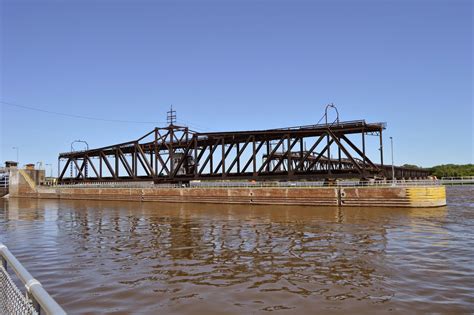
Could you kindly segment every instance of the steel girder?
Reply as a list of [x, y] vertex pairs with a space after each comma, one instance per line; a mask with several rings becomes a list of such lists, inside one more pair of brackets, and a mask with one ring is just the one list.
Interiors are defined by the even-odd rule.
[[[164, 128], [156, 128], [137, 140], [110, 146], [84, 151], [63, 153], [59, 155], [59, 182], [66, 183], [112, 181], [153, 181], [157, 183], [169, 183], [186, 182], [192, 180], [227, 180], [234, 179], [257, 180], [291, 180], [335, 178], [366, 178], [386, 175], [383, 163], [383, 147], [380, 147], [381, 155], [381, 164], [376, 164], [366, 155], [365, 134], [375, 134], [381, 138], [385, 125], [381, 123], [367, 123], [363, 121], [352, 121], [329, 125], [316, 125], [279, 129], [227, 132], [198, 133], [182, 126], [171, 125]], [[360, 148], [348, 137], [356, 134], [362, 135], [362, 144]], [[69, 168], [77, 170], [67, 176]], [[336, 152], [337, 158], [332, 158], [331, 152]]]

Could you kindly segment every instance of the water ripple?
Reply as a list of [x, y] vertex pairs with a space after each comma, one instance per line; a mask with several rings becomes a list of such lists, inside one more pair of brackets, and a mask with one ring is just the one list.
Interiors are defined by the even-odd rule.
[[307, 207], [167, 204], [87, 201], [48, 201], [13, 199], [0, 203], [0, 238], [69, 313], [135, 313], [200, 314], [312, 313], [316, 310], [325, 313], [379, 313], [434, 312], [466, 313], [474, 311], [474, 210], [474, 195], [471, 187], [448, 189], [448, 207], [429, 209], [319, 208]]

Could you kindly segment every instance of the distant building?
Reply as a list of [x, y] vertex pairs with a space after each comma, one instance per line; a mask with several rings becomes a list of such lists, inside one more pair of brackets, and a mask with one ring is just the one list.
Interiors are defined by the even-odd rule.
[[5, 161], [5, 168], [11, 168], [16, 167], [14, 168], [18, 167], [18, 162], [14, 161]]
[[[25, 167], [24, 171], [33, 181], [36, 185], [44, 184], [45, 180], [45, 170], [37, 169], [35, 169], [35, 164], [29, 163], [31, 164], [26, 164]], [[6, 161], [5, 163], [5, 167], [0, 167], [0, 173], [3, 173], [8, 174], [11, 168], [12, 169], [17, 169], [18, 167], [18, 162], [14, 161]]]

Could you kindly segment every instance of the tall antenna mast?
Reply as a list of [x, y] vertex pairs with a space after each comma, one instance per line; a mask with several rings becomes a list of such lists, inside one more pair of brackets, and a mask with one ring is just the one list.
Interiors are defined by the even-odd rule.
[[173, 110], [173, 106], [171, 104], [170, 109], [167, 113], [167, 122], [169, 125], [173, 125], [176, 121], [176, 112], [177, 111]]

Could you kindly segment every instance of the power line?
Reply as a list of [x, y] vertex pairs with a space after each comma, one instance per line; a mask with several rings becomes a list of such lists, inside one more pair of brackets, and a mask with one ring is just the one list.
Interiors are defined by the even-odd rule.
[[171, 105], [170, 109], [167, 113], [167, 122], [169, 125], [173, 125], [176, 121], [176, 112], [177, 111], [173, 110], [173, 106]]
[[197, 124], [191, 123], [189, 121], [181, 119], [177, 119], [177, 122], [180, 123], [181, 123], [194, 129], [200, 131], [211, 131], [207, 128]]
[[163, 124], [166, 122], [150, 121], [139, 121], [125, 120], [109, 119], [99, 118], [81, 115], [71, 114], [53, 111], [43, 109], [25, 105], [14, 103], [4, 101], [0, 100], [0, 103], [6, 105], [34, 111], [63, 116], [68, 117], [79, 119], [84, 119], [89, 120], [100, 121], [120, 123], [130, 123], [153, 124]]

